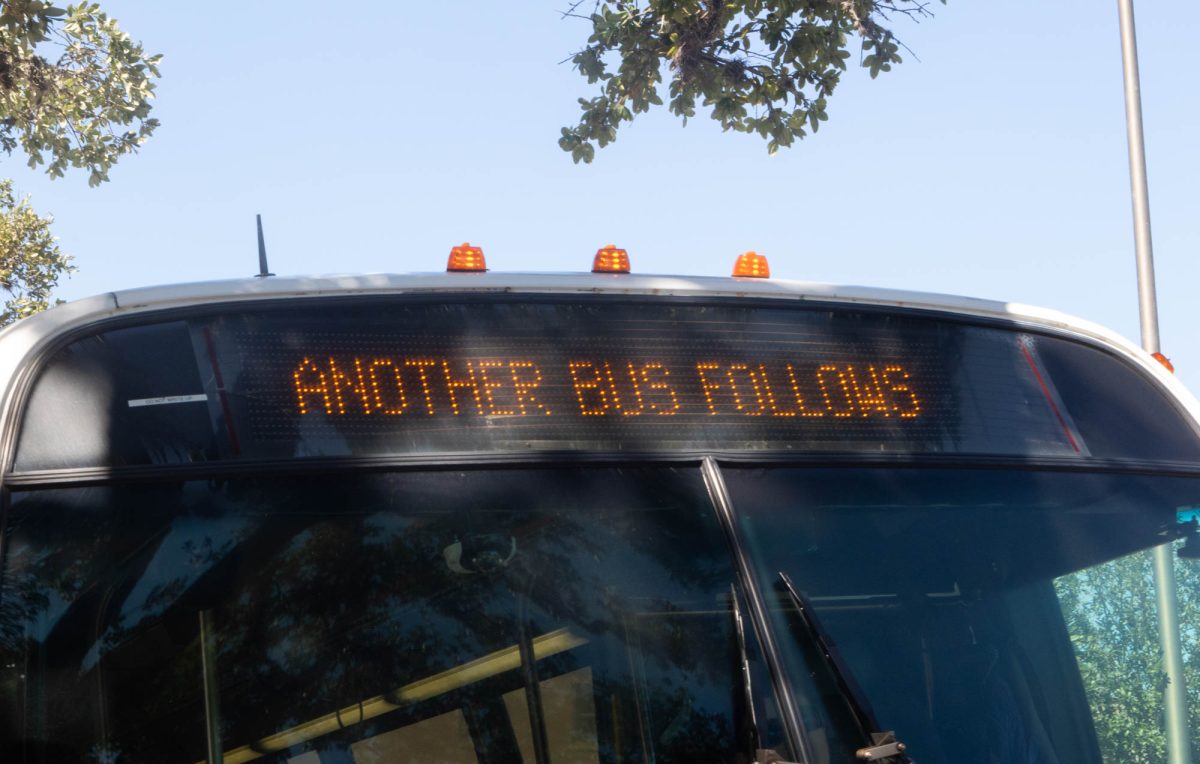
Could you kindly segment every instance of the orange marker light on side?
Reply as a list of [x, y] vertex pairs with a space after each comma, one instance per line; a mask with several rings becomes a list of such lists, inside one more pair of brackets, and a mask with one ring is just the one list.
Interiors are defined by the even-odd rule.
[[630, 263], [626, 250], [618, 248], [610, 243], [598, 250], [595, 256], [592, 269], [592, 273], [630, 273]]
[[732, 276], [737, 277], [762, 278], [770, 278], [770, 272], [767, 258], [753, 251], [748, 251], [739, 256], [733, 269]]
[[488, 270], [482, 249], [465, 242], [463, 244], [452, 248], [449, 256], [446, 271], [451, 272], [482, 272]]
[[1172, 375], [1175, 371], [1174, 366], [1168, 358], [1160, 352], [1152, 353], [1152, 357], [1165, 367]]

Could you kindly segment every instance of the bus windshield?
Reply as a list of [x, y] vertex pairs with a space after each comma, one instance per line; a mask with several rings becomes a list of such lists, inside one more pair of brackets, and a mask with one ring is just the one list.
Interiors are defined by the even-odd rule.
[[[919, 469], [909, 470], [727, 468], [723, 474], [762, 586], [777, 594], [779, 605], [771, 610], [776, 627], [790, 636], [788, 662], [795, 681], [831, 696], [830, 681], [781, 584], [781, 571], [802, 591], [884, 729], [893, 730], [920, 764], [1133, 762], [1145, 748], [1135, 735], [1158, 727], [1162, 713], [1161, 674], [1151, 561], [1147, 549], [1179, 535], [1179, 520], [1200, 504], [1200, 480], [1031, 471]], [[1185, 655], [1197, 656], [1200, 619], [1200, 570], [1193, 561], [1178, 566], [1185, 613]], [[823, 712], [810, 709], [818, 726]]]
[[732, 761], [738, 745], [738, 664], [730, 597], [736, 575], [697, 470], [613, 468], [420, 473], [297, 480], [199, 481], [139, 488], [50, 490], [18, 495], [9, 516], [0, 643], [4, 761], [200, 762], [206, 759], [204, 677], [218, 721], [224, 762], [545, 761]]
[[[528, 762], [733, 761], [763, 740], [786, 752], [756, 639], [738, 630], [738, 574], [698, 468], [558, 467], [539, 469], [442, 470], [280, 480], [260, 478], [17, 492], [8, 515], [0, 625], [5, 761], [205, 761], [205, 720], [215, 718], [225, 762], [524, 761]], [[813, 605], [882, 725], [906, 744], [915, 761], [951, 764], [1128, 762], [1130, 714], [1154, 730], [1161, 705], [1152, 584], [1145, 549], [1178, 536], [1180, 509], [1200, 505], [1200, 480], [1013, 470], [757, 468], [729, 465], [721, 469], [745, 547], [762, 589], [771, 594], [770, 619], [800, 705], [813, 764], [848, 764], [863, 744], [827, 672], [776, 583], [784, 571]], [[1200, 575], [1188, 567], [1181, 581], [1190, 654], [1194, 655]]]

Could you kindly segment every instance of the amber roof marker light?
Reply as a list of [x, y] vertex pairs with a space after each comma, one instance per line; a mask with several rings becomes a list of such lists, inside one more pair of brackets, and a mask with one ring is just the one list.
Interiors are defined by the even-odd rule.
[[611, 244], [607, 244], [596, 252], [592, 269], [592, 273], [620, 273], [625, 274], [630, 273], [630, 264], [628, 255], [625, 249], [618, 248]]
[[737, 258], [732, 273], [732, 277], [765, 278], [770, 278], [769, 264], [766, 257], [753, 251], [749, 251], [742, 254]]
[[446, 268], [447, 272], [483, 272], [487, 270], [484, 254], [481, 248], [465, 242], [451, 249]]
[[1171, 373], [1175, 374], [1175, 369], [1169, 358], [1160, 352], [1155, 352], [1151, 356]]

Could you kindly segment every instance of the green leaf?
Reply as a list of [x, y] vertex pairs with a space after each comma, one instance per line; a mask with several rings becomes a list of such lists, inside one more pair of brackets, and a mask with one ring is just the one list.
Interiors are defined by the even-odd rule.
[[[8, 153], [23, 150], [32, 169], [43, 165], [50, 178], [60, 178], [73, 168], [85, 172], [90, 187], [102, 184], [119, 158], [136, 151], [160, 125], [150, 115], [161, 55], [146, 55], [141, 44], [133, 40], [93, 2], [60, 8], [42, 0], [16, 0], [0, 4], [0, 58], [7, 62], [10, 79], [0, 99], [0, 147]], [[15, 204], [10, 181], [0, 181], [0, 273], [8, 274], [0, 285], [9, 299], [0, 313], [0, 325], [49, 306], [49, 292], [59, 275], [73, 270], [48, 231], [52, 218], [36, 216], [25, 200]]]
[[[614, 142], [619, 125], [665, 102], [656, 92], [664, 71], [669, 73], [667, 109], [687, 125], [699, 97], [724, 130], [761, 134], [771, 154], [816, 130], [828, 118], [825, 102], [839, 83], [839, 72], [846, 71], [852, 44], [867, 54], [860, 61], [872, 79], [900, 62], [899, 44], [889, 26], [890, 17], [930, 15], [924, 0], [854, 0], [851, 19], [846, 0], [732, 0], [711, 4], [685, 0], [596, 0], [587, 46], [571, 58], [576, 68], [591, 85], [601, 84], [599, 96], [579, 100], [582, 110], [571, 141], [560, 137], [559, 144], [576, 162], [591, 161], [595, 148]], [[812, 100], [820, 103], [794, 121], [782, 116], [805, 108]]]
[[5, 301], [0, 310], [0, 327], [49, 307], [50, 296], [60, 277], [74, 271], [70, 257], [62, 253], [50, 230], [54, 218], [38, 216], [30, 207], [27, 199], [16, 202], [11, 180], [0, 180], [0, 283]]

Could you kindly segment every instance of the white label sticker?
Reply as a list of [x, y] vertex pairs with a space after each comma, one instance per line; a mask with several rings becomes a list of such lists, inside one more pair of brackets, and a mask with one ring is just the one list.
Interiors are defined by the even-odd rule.
[[196, 394], [194, 395], [182, 395], [137, 399], [132, 399], [128, 401], [129, 408], [182, 403], [207, 401], [207, 395], [203, 394]]

